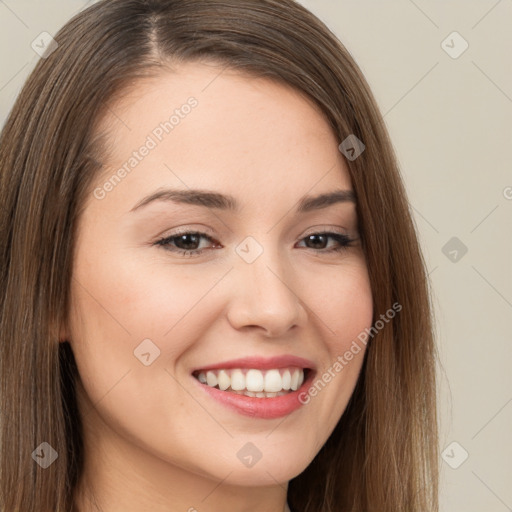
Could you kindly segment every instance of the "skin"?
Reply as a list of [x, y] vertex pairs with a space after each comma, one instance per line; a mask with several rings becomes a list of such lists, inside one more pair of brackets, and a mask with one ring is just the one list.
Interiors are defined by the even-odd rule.
[[[256, 79], [209, 64], [189, 63], [141, 83], [110, 108], [99, 129], [108, 130], [111, 154], [94, 186], [101, 186], [145, 141], [150, 133], [193, 95], [199, 103], [103, 200], [89, 195], [80, 219], [75, 249], [69, 322], [61, 329], [61, 341], [69, 340], [79, 369], [78, 398], [84, 425], [85, 471], [75, 496], [81, 512], [128, 512], [146, 510], [157, 512], [284, 511], [288, 481], [305, 469], [328, 438], [343, 413], [358, 378], [365, 347], [309, 403], [285, 417], [274, 419], [250, 418], [225, 407], [192, 383], [193, 368], [241, 357], [291, 354], [312, 360], [321, 376], [372, 321], [371, 291], [364, 254], [358, 236], [355, 203], [346, 201], [300, 215], [294, 211], [302, 196], [353, 188], [346, 164], [326, 119], [311, 101], [289, 87], [266, 79]], [[182, 189], [197, 188], [233, 195], [241, 205], [239, 213], [158, 200], [130, 213], [140, 200], [161, 187]], [[177, 228], [206, 232], [215, 242], [202, 237], [195, 247], [205, 248], [200, 256], [186, 257], [153, 242], [176, 233]], [[263, 247], [263, 253], [251, 264], [242, 259], [234, 249], [249, 235]], [[160, 356], [146, 367], [133, 352], [148, 337], [160, 349]], [[325, 231], [345, 234], [357, 240], [344, 250], [327, 252], [340, 244], [331, 237], [312, 242], [307, 236]], [[245, 467], [236, 454], [249, 441], [263, 454], [253, 467]], [[173, 248], [184, 247], [175, 238]]]

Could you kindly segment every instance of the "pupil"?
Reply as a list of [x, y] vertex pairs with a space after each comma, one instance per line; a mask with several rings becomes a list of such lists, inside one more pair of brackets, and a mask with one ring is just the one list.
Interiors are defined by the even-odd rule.
[[[184, 247], [179, 247], [185, 250], [192, 250], [197, 248], [198, 247], [193, 247], [187, 246], [191, 244], [194, 246], [197, 245], [198, 241], [198, 235], [190, 234], [184, 234], [186, 235], [181, 235], [178, 239], [179, 244], [184, 245], [186, 246]], [[192, 237], [193, 241], [187, 243], [187, 237], [190, 240]]]
[[[318, 241], [319, 239], [323, 239], [323, 242], [325, 242], [325, 235], [311, 235], [307, 238], [311, 241], [313, 241], [314, 244], [316, 239], [317, 244], [318, 246]], [[322, 246], [326, 245], [320, 241], [320, 245]], [[315, 247], [313, 248], [317, 248], [319, 247]]]

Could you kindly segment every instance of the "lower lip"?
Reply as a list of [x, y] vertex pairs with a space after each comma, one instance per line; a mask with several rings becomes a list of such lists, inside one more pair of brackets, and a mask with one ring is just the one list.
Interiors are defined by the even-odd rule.
[[271, 419], [286, 416], [298, 409], [304, 404], [299, 401], [299, 396], [303, 397], [310, 385], [314, 376], [314, 372], [310, 370], [308, 377], [303, 383], [300, 388], [285, 395], [269, 398], [262, 398], [250, 397], [232, 392], [222, 391], [202, 383], [192, 376], [192, 378], [200, 387], [214, 399], [237, 412], [247, 416], [265, 419]]

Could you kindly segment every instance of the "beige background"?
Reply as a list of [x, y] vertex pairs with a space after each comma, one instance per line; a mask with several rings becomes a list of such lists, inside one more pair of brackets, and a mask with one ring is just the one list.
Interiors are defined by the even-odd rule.
[[[512, 512], [512, 444], [510, 438], [512, 419], [511, 337], [512, 311], [512, 168], [510, 154], [512, 143], [512, 0], [445, 1], [407, 0], [300, 0], [335, 32], [357, 61], [366, 76], [382, 110], [400, 162], [432, 280], [442, 367], [440, 374], [441, 451], [447, 448], [441, 461], [442, 471], [441, 512]], [[66, 21], [89, 2], [74, 0], [0, 0], [0, 122], [2, 126], [22, 83], [39, 58], [31, 48], [32, 41], [43, 31], [54, 34]], [[448, 35], [456, 30], [470, 46], [458, 58], [452, 58], [443, 47], [453, 54], [462, 48], [463, 41]], [[461, 464], [465, 450], [470, 456]], [[461, 243], [468, 249], [462, 256]], [[458, 239], [445, 246], [453, 236]]]

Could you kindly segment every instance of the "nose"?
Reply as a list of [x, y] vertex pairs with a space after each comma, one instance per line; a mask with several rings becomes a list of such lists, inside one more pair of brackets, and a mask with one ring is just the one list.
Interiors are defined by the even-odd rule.
[[235, 329], [262, 329], [267, 337], [274, 337], [284, 335], [295, 326], [303, 326], [307, 318], [307, 313], [303, 305], [303, 301], [299, 295], [300, 287], [291, 270], [278, 255], [272, 256], [267, 249], [254, 262], [248, 263], [242, 260], [237, 261], [231, 275], [232, 283], [231, 294], [227, 316], [230, 323]]

